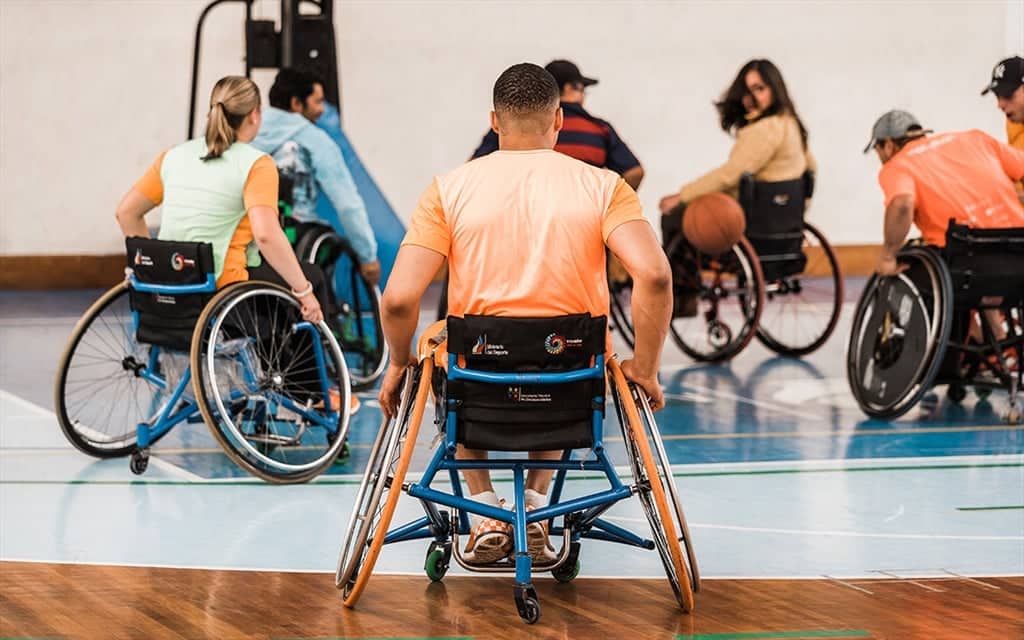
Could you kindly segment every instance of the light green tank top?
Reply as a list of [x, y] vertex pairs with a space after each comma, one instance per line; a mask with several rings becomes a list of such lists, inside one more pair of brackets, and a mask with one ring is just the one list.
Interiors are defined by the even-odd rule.
[[[163, 240], [212, 243], [216, 278], [221, 276], [229, 243], [239, 223], [246, 213], [243, 198], [243, 190], [252, 166], [264, 153], [249, 144], [236, 142], [219, 158], [206, 161], [201, 159], [208, 154], [205, 138], [196, 138], [168, 150], [160, 167], [164, 193], [161, 227], [157, 238]], [[257, 266], [260, 262], [258, 251], [251, 243], [247, 250], [247, 266]]]

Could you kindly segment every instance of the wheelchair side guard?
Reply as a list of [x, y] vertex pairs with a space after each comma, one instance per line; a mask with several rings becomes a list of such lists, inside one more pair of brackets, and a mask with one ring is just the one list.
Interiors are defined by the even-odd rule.
[[952, 325], [952, 287], [948, 271], [937, 252], [929, 247], [910, 246], [899, 252], [900, 263], [909, 265], [905, 272], [889, 277], [872, 276], [865, 287], [855, 313], [847, 357], [848, 381], [854, 396], [863, 410], [871, 417], [890, 419], [900, 416], [914, 406], [934, 382], [944, 358]]

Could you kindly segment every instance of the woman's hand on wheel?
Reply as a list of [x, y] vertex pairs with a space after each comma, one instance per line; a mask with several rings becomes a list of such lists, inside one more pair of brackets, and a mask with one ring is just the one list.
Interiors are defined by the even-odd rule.
[[320, 323], [324, 318], [320, 303], [314, 295], [309, 295], [300, 299], [302, 318], [309, 322], [316, 324]]

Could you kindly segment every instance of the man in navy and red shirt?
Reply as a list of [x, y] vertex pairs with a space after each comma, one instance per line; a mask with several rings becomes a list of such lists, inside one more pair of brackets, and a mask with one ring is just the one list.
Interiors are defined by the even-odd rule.
[[[624, 181], [635, 190], [643, 179], [644, 171], [638, 160], [609, 123], [591, 115], [583, 107], [586, 87], [596, 85], [598, 81], [582, 75], [576, 64], [566, 60], [554, 60], [544, 67], [555, 79], [561, 90], [560, 100], [564, 118], [563, 127], [559, 133], [555, 150], [592, 165], [608, 169], [620, 174]], [[498, 135], [492, 130], [487, 133], [472, 157], [477, 158], [498, 150]]]

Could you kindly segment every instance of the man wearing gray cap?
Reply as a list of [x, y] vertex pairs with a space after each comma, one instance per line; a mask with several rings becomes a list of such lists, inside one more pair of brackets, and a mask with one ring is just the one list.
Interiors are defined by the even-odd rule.
[[1024, 226], [1024, 208], [1012, 184], [1024, 178], [1024, 151], [1015, 149], [978, 130], [930, 134], [913, 115], [905, 111], [893, 110], [881, 116], [874, 125], [865, 153], [874, 148], [882, 164], [878, 177], [885, 201], [884, 245], [875, 271], [882, 276], [900, 272], [895, 257], [914, 223], [928, 245], [945, 246], [945, 235], [950, 218], [976, 228], [1008, 228]]

